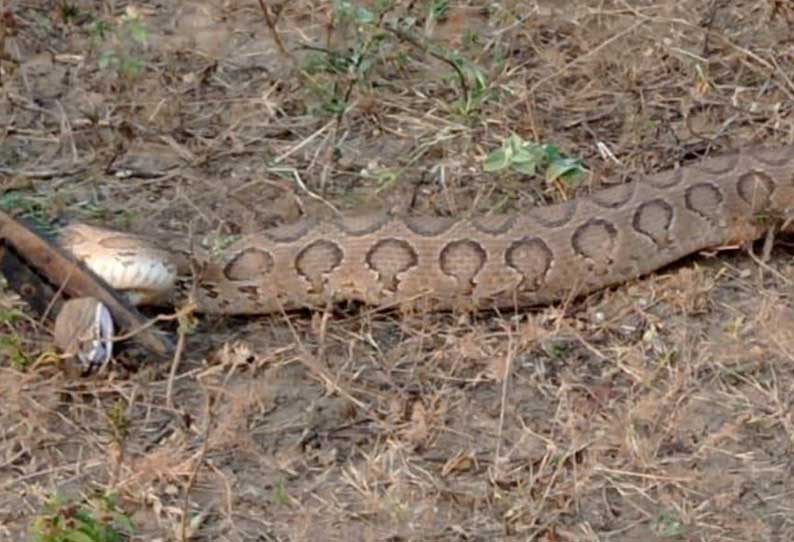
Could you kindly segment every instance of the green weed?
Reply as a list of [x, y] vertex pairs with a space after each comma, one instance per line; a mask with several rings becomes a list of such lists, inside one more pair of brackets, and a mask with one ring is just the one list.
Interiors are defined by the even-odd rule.
[[113, 496], [101, 495], [89, 499], [86, 503], [79, 504], [59, 496], [52, 497], [44, 506], [43, 514], [34, 519], [30, 527], [31, 542], [121, 542], [129, 539], [128, 534], [134, 530], [131, 520], [118, 508]]
[[62, 0], [59, 7], [61, 16], [63, 20], [66, 24], [70, 24], [78, 19], [80, 13], [78, 8], [75, 4]]
[[26, 193], [18, 191], [10, 191], [0, 195], [0, 210], [8, 212], [17, 217], [25, 220], [42, 233], [52, 233], [49, 218], [49, 210], [51, 202], [45, 197], [36, 197]]
[[417, 31], [420, 22], [418, 18], [409, 14], [390, 17], [391, 21], [387, 21], [386, 15], [399, 5], [390, 0], [380, 0], [371, 7], [365, 7], [348, 0], [334, 0], [331, 27], [342, 45], [335, 48], [328, 46], [303, 45], [305, 49], [312, 51], [305, 62], [303, 70], [308, 82], [307, 86], [321, 101], [320, 111], [341, 118], [348, 109], [353, 91], [356, 87], [370, 84], [375, 67], [389, 65], [398, 70], [405, 70], [412, 58], [403, 45], [407, 44], [447, 64], [451, 68], [460, 90], [460, 96], [453, 104], [459, 112], [467, 116], [478, 109], [488, 95], [488, 83], [482, 71], [455, 51], [448, 51], [426, 38], [435, 22], [445, 17], [449, 8], [447, 0], [432, 0], [427, 5], [424, 18], [425, 33]]
[[569, 186], [575, 186], [584, 173], [580, 160], [563, 156], [556, 146], [524, 141], [519, 135], [511, 135], [505, 140], [500, 148], [489, 153], [482, 168], [487, 172], [497, 172], [509, 169], [522, 174], [533, 176], [543, 171], [546, 182], [551, 183], [559, 179]]
[[687, 530], [675, 513], [663, 512], [654, 520], [654, 529], [661, 538], [663, 540], [685, 540]]
[[5, 357], [9, 360], [12, 367], [18, 370], [23, 370], [32, 364], [32, 360], [25, 353], [19, 337], [15, 335], [2, 335], [0, 338], [0, 357]]
[[93, 30], [95, 44], [100, 48], [104, 48], [98, 55], [98, 65], [100, 69], [114, 71], [120, 79], [130, 81], [135, 79], [143, 72], [145, 65], [142, 56], [147, 47], [149, 36], [149, 31], [142, 17], [135, 9], [128, 7], [126, 13], [113, 23], [101, 20], [95, 22]]

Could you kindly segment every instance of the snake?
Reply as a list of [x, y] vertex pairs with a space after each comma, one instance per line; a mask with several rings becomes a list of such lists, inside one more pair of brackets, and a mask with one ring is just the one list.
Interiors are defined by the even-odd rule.
[[325, 220], [307, 216], [297, 221], [241, 236], [219, 252], [197, 247], [189, 254], [141, 236], [83, 223], [71, 224], [57, 238], [61, 246], [138, 305], [176, 302], [179, 278], [188, 270], [194, 271], [192, 298], [197, 312], [210, 314], [253, 315], [307, 308], [315, 309], [346, 301], [405, 310], [473, 310], [526, 307], [550, 304], [636, 279], [701, 250], [751, 243], [787, 218], [794, 207], [794, 145], [752, 146], [644, 176], [562, 202], [511, 213], [453, 217], [400, 214], [383, 211], [343, 214]]

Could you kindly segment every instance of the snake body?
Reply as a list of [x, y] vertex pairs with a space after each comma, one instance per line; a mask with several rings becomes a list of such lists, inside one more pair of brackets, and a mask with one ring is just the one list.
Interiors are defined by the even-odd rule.
[[[462, 218], [395, 216], [385, 212], [344, 216], [323, 222], [309, 218], [241, 238], [215, 258], [199, 254], [201, 272], [195, 299], [199, 312], [229, 314], [261, 314], [308, 307], [323, 307], [342, 300], [357, 300], [371, 305], [438, 310], [528, 306], [547, 304], [640, 277], [699, 250], [755, 240], [794, 208], [794, 146], [749, 148], [635, 180], [555, 205], [530, 209], [522, 213]], [[117, 288], [134, 292], [138, 303], [146, 303], [170, 295], [177, 276], [177, 258], [172, 251], [157, 247], [144, 238], [85, 225], [75, 225], [65, 230], [60, 243]]]

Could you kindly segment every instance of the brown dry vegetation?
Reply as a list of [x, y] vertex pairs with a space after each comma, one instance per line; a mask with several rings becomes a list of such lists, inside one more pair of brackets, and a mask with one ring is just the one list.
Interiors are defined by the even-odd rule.
[[[0, 293], [3, 334], [0, 358], [0, 540], [24, 540], [29, 523], [56, 492], [79, 500], [93, 494], [114, 494], [137, 527], [133, 540], [351, 540], [732, 541], [794, 539], [794, 484], [792, 479], [794, 362], [792, 269], [785, 239], [779, 239], [766, 268], [740, 250], [699, 255], [645, 279], [563, 305], [511, 315], [398, 314], [368, 310], [253, 318], [202, 317], [191, 333], [168, 400], [169, 365], [150, 363], [134, 372], [117, 363], [108, 374], [77, 380], [49, 361], [50, 329], [32, 319], [12, 294]], [[512, 132], [581, 158], [591, 173], [579, 191], [755, 142], [794, 142], [794, 11], [788, 1], [450, 1], [441, 18], [428, 17], [431, 1], [397, 2], [379, 23], [344, 24], [331, 2], [301, 0], [270, 3], [271, 29], [258, 1], [93, 2], [0, 2], [0, 197], [43, 217], [64, 215], [152, 235], [232, 234], [338, 209], [385, 206], [439, 214], [526, 208], [573, 195], [538, 178], [482, 173], [482, 160]], [[464, 89], [448, 61], [455, 53], [482, 72], [488, 90], [480, 97], [468, 72], [469, 107], [461, 103]], [[358, 72], [332, 73], [327, 51], [347, 55], [363, 50]], [[145, 47], [123, 32], [122, 17], [129, 5], [149, 34]], [[410, 35], [383, 29], [414, 16]], [[111, 30], [100, 40], [97, 20]]]

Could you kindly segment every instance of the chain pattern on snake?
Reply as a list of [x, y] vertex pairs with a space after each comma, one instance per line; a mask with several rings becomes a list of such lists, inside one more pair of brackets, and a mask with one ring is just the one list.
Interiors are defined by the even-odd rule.
[[[386, 212], [344, 216], [326, 222], [308, 219], [242, 237], [216, 258], [194, 253], [202, 269], [195, 298], [199, 312], [230, 314], [262, 314], [307, 307], [323, 307], [340, 300], [357, 300], [371, 305], [434, 309], [517, 307], [546, 304], [640, 277], [699, 250], [755, 240], [794, 209], [794, 146], [750, 148], [652, 175], [555, 205], [529, 209], [522, 213], [456, 219], [424, 216], [394, 216]], [[178, 257], [173, 250], [161, 248], [141, 237], [75, 223], [61, 234], [60, 243], [116, 288], [130, 293], [133, 302], [144, 304], [174, 296]]]

